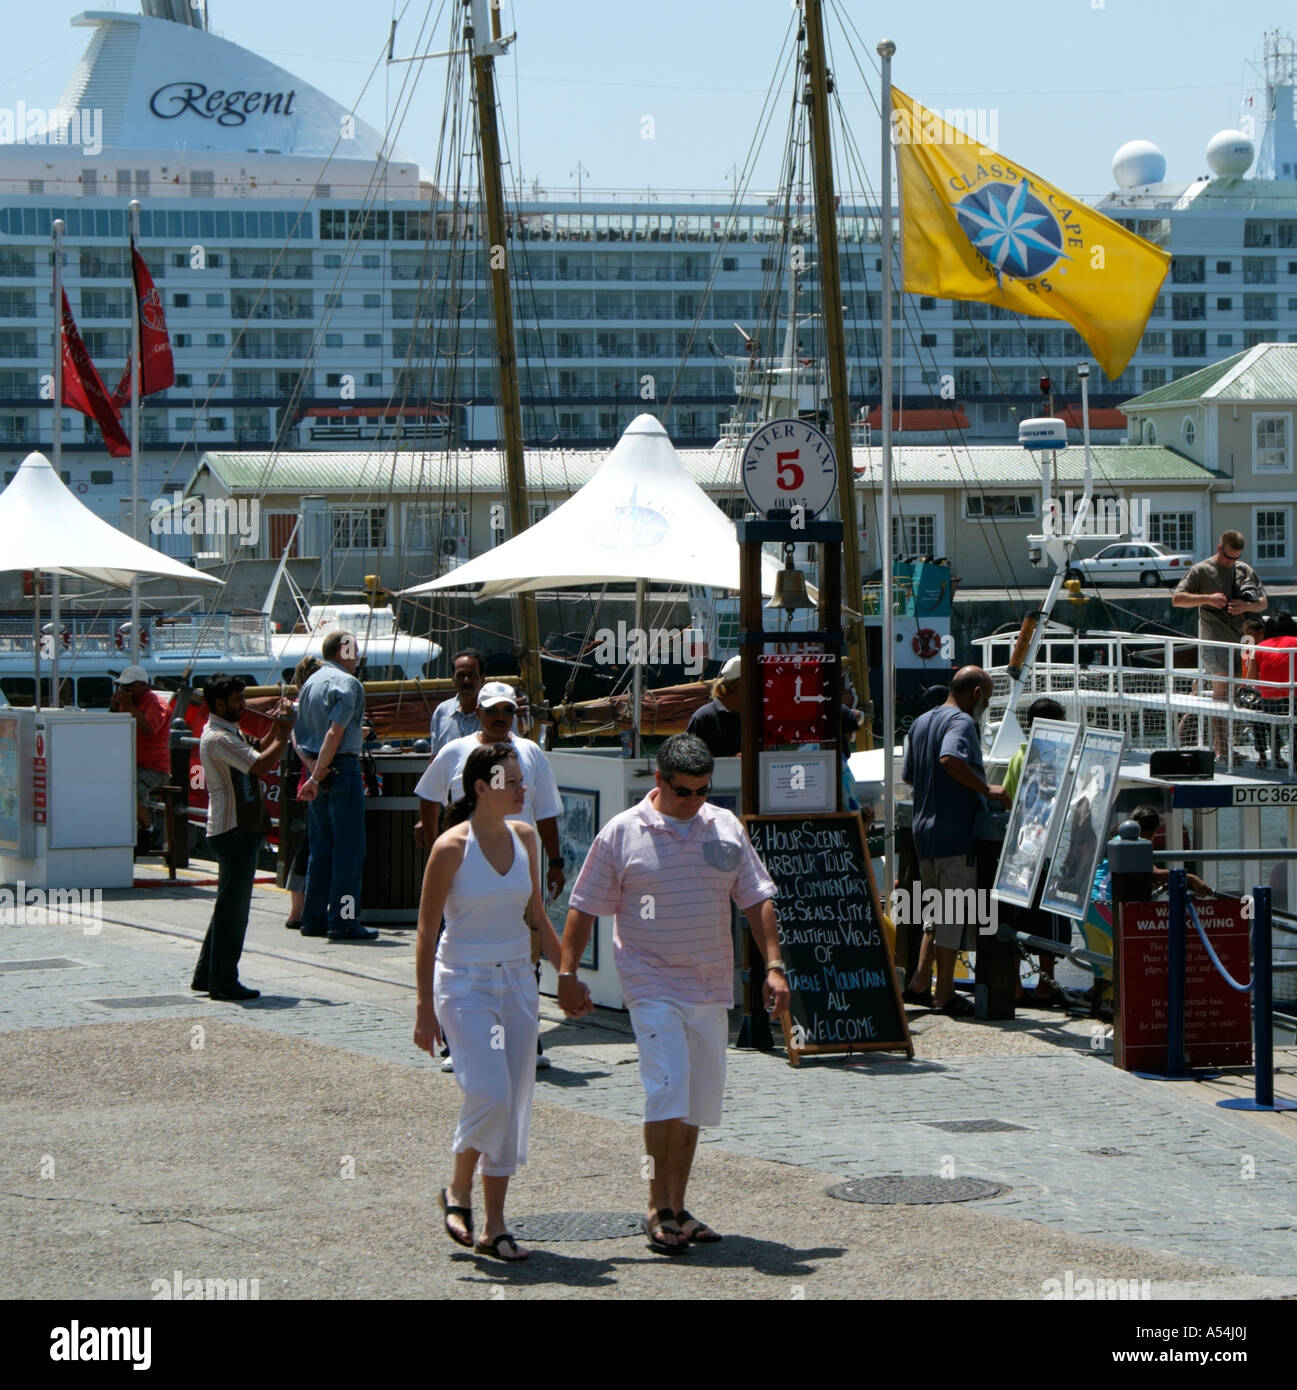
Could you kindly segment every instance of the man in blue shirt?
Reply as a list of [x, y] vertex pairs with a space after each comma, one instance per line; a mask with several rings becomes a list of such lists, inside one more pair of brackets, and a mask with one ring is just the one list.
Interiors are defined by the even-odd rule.
[[[954, 675], [946, 702], [918, 718], [911, 728], [901, 776], [913, 788], [913, 832], [923, 893], [937, 889], [941, 906], [925, 924], [921, 948], [914, 976], [902, 996], [907, 1003], [934, 1007], [951, 1016], [970, 1016], [974, 1008], [954, 992], [954, 968], [967, 922], [978, 914], [964, 910], [978, 901], [974, 851], [974, 818], [987, 799], [1008, 808], [1011, 800], [1002, 787], [985, 782], [978, 724], [991, 698], [991, 677], [981, 667], [967, 666]], [[936, 994], [932, 1000], [927, 996], [934, 954], [937, 968]]]
[[365, 852], [364, 784], [360, 765], [365, 699], [363, 684], [353, 676], [359, 660], [356, 638], [350, 632], [334, 631], [323, 640], [324, 665], [307, 680], [298, 696], [297, 741], [302, 760], [310, 775], [299, 791], [299, 799], [308, 803], [310, 845], [301, 936], [327, 936], [332, 941], [374, 940], [379, 932], [361, 926], [359, 919]]
[[484, 681], [482, 654], [477, 649], [469, 647], [461, 650], [454, 655], [452, 665], [452, 677], [457, 697], [442, 701], [433, 712], [430, 731], [430, 754], [434, 758], [450, 741], [480, 732], [481, 724], [477, 711], [477, 698]]

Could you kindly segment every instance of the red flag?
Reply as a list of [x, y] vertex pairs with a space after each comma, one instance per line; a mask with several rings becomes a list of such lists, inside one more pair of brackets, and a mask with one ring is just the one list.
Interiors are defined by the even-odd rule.
[[122, 427], [120, 416], [99, 375], [80, 336], [64, 290], [62, 297], [63, 333], [63, 403], [95, 419], [99, 426], [105, 443], [112, 457], [130, 456], [131, 445]]
[[[165, 322], [162, 299], [155, 286], [145, 261], [132, 242], [133, 273], [140, 323], [141, 398], [169, 388], [175, 381], [174, 361]], [[119, 409], [129, 401], [132, 393], [131, 366], [129, 361], [111, 398]]]

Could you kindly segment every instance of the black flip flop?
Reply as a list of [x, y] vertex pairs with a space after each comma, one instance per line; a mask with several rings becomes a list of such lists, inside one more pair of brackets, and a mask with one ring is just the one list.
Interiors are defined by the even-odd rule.
[[948, 1017], [957, 1018], [970, 1018], [975, 1016], [975, 1006], [957, 992], [945, 1005], [937, 1006], [935, 1011]]
[[[710, 1235], [702, 1235], [697, 1232], [687, 1236], [687, 1240], [691, 1243], [709, 1244], [721, 1241], [724, 1237], [713, 1230]], [[675, 1221], [681, 1226], [683, 1234], [683, 1226], [690, 1221], [696, 1222], [700, 1228], [711, 1230], [707, 1223], [701, 1221], [686, 1210], [682, 1210], [676, 1213]]]
[[656, 1238], [652, 1233], [652, 1227], [662, 1229], [667, 1221], [676, 1221], [676, 1216], [672, 1208], [657, 1209], [653, 1222], [646, 1216], [641, 1219], [641, 1225], [651, 1250], [672, 1257], [683, 1255], [688, 1249], [689, 1242], [686, 1238], [679, 1244], [668, 1244]]
[[[473, 1229], [473, 1221], [471, 1208], [449, 1205], [448, 1188], [442, 1188], [439, 1193], [438, 1201], [444, 1216], [444, 1227], [446, 1232], [455, 1243], [463, 1247], [474, 1248]], [[449, 1226], [449, 1218], [453, 1215], [460, 1216], [464, 1221], [468, 1234], [465, 1238], [456, 1232]]]
[[[519, 1254], [519, 1246], [514, 1236], [506, 1231], [489, 1242], [479, 1242], [474, 1245], [475, 1253], [485, 1255], [510, 1264], [523, 1262], [530, 1257], [530, 1252]], [[500, 1254], [499, 1247], [503, 1242], [508, 1242], [515, 1254], [511, 1257]]]

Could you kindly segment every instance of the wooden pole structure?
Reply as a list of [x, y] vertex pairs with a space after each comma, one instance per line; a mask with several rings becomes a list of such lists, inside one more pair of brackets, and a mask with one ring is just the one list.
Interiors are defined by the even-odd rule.
[[[832, 433], [838, 464], [838, 504], [844, 531], [843, 564], [845, 612], [843, 623], [855, 691], [863, 707], [869, 708], [871, 697], [861, 618], [863, 602], [850, 423], [850, 408], [841, 294], [841, 280], [828, 106], [830, 83], [826, 62], [821, 0], [803, 0], [808, 65], [807, 96], [811, 111], [811, 140], [819, 265], [830, 384]], [[866, 747], [873, 748], [872, 716], [866, 725]], [[890, 322], [884, 322], [883, 332], [890, 335]]]
[[[483, 23], [488, 9], [485, 0], [475, 0], [465, 29], [472, 57], [481, 157], [481, 176], [486, 215], [485, 248], [492, 287], [505, 461], [506, 487], [513, 537], [528, 527], [522, 421], [501, 168], [502, 162], [496, 118], [494, 56], [507, 50], [499, 29], [499, 7], [491, 4], [489, 33]], [[533, 711], [538, 711], [545, 703], [541, 675], [540, 645], [534, 595], [525, 592], [515, 596], [515, 649]]]

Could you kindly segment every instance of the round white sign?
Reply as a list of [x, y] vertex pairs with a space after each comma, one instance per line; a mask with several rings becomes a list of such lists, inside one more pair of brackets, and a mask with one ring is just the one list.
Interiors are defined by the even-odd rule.
[[825, 434], [813, 424], [793, 417], [768, 421], [756, 431], [745, 447], [741, 469], [745, 493], [755, 508], [769, 518], [798, 506], [803, 507], [808, 518], [818, 516], [835, 496], [837, 484], [837, 462], [833, 448]]

